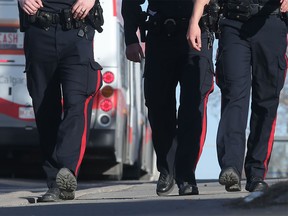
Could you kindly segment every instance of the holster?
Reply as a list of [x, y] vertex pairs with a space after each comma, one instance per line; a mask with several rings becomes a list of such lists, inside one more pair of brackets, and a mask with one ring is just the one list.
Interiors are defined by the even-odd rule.
[[19, 22], [20, 30], [21, 32], [25, 32], [25, 30], [29, 27], [29, 23], [26, 15], [25, 14], [25, 13], [21, 7], [20, 6], [19, 1], [18, 4], [19, 18]]
[[90, 23], [92, 27], [98, 31], [100, 34], [103, 30], [102, 25], [103, 27], [104, 21], [103, 10], [100, 4], [99, 0], [96, 0], [94, 5], [92, 9], [89, 12], [86, 19], [88, 23]]
[[221, 11], [219, 10], [221, 9], [219, 5], [217, 0], [211, 0], [208, 5], [205, 6], [203, 15], [202, 16], [199, 22], [199, 26], [200, 26], [202, 30], [207, 30], [211, 32], [218, 32], [218, 24], [220, 16]]

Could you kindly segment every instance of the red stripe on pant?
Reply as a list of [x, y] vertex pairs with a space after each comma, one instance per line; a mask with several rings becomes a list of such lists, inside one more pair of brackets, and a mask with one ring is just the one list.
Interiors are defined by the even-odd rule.
[[82, 136], [80, 151], [80, 154], [79, 159], [75, 170], [75, 174], [77, 177], [79, 170], [80, 166], [82, 162], [85, 153], [87, 142], [87, 131], [88, 123], [87, 125], [88, 119], [88, 107], [89, 103], [91, 100], [95, 95], [98, 90], [99, 90], [101, 81], [101, 71], [99, 70], [96, 72], [98, 73], [97, 77], [96, 90], [95, 94], [91, 95], [86, 99], [84, 107], [84, 128]]
[[194, 166], [194, 170], [195, 170], [199, 160], [202, 153], [206, 137], [207, 127], [207, 110], [208, 98], [211, 92], [213, 92], [214, 88], [214, 81], [212, 78], [212, 85], [210, 89], [205, 96], [204, 103], [204, 105], [203, 110], [204, 108], [202, 123], [202, 130], [200, 140], [200, 147], [196, 162], [195, 162]]

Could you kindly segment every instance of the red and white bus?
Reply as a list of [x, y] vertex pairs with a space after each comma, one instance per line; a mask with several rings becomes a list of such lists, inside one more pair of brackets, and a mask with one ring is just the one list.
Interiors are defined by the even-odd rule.
[[9, 0], [1, 0], [0, 3], [0, 79], [0, 146], [29, 145], [37, 145], [37, 133], [31, 99], [27, 91], [26, 84], [26, 80], [24, 72], [24, 67], [25, 61], [23, 49], [23, 33], [19, 32], [18, 10], [16, 5], [17, 1]]
[[[142, 73], [144, 64], [128, 62], [125, 57], [125, 51], [123, 22], [120, 12], [121, 0], [101, 0], [105, 22], [103, 27], [104, 31], [100, 34], [96, 32], [94, 40], [94, 52], [95, 60], [100, 63], [102, 67], [103, 85], [93, 102], [90, 130], [90, 136], [81, 170], [82, 175], [107, 175], [114, 179], [131, 178], [139, 178], [144, 174], [152, 175], [154, 168], [154, 154], [151, 137], [151, 132], [147, 117], [147, 111], [144, 103]], [[17, 148], [20, 144], [26, 148], [38, 145], [38, 140], [31, 100], [26, 87], [26, 80], [24, 72], [23, 34], [19, 30], [17, 0], [0, 0], [0, 116], [0, 147]]]

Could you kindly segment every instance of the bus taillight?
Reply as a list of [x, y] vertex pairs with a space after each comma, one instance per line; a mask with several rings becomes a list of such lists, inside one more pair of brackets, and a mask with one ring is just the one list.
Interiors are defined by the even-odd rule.
[[101, 91], [102, 95], [107, 98], [108, 98], [113, 95], [114, 89], [110, 86], [106, 86], [102, 88]]
[[108, 83], [112, 83], [114, 81], [114, 77], [115, 78], [113, 73], [109, 71], [108, 71], [103, 74], [103, 78], [102, 76], [104, 82], [110, 84]]
[[105, 99], [100, 102], [100, 107], [103, 111], [107, 112], [111, 110], [113, 106], [113, 105], [112, 101], [108, 99]]

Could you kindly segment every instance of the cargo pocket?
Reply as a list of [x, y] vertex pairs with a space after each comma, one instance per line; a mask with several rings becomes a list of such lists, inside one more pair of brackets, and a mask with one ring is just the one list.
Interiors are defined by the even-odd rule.
[[101, 72], [102, 68], [100, 64], [99, 64], [93, 60], [91, 61], [90, 61], [88, 73], [87, 80], [87, 95], [90, 96], [90, 95], [94, 96], [99, 89], [101, 88], [102, 84], [102, 76]]
[[277, 90], [276, 94], [279, 95], [281, 90], [282, 90], [283, 87], [285, 82], [287, 70], [287, 58], [286, 56], [284, 57], [278, 57], [278, 79]]

